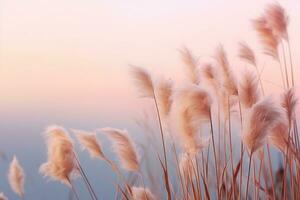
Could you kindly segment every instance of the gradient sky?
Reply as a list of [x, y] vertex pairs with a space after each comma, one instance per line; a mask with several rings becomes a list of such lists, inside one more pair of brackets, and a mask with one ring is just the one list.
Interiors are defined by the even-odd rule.
[[[261, 51], [256, 35], [251, 28], [250, 21], [261, 13], [265, 4], [273, 1], [267, 0], [253, 0], [249, 1], [233, 0], [169, 0], [161, 1], [127, 0], [0, 0], [0, 89], [1, 93], [0, 108], [1, 117], [0, 150], [5, 148], [9, 155], [16, 151], [23, 155], [28, 157], [32, 149], [28, 150], [23, 141], [33, 141], [39, 146], [35, 148], [42, 151], [41, 137], [37, 137], [47, 124], [58, 123], [70, 127], [91, 129], [107, 125], [123, 127], [131, 126], [130, 123], [143, 104], [138, 99], [128, 72], [128, 64], [144, 66], [155, 74], [163, 74], [167, 77], [180, 78], [184, 66], [180, 60], [178, 49], [184, 46], [188, 47], [198, 56], [204, 59], [212, 54], [214, 49], [219, 43], [223, 43], [228, 52], [233, 68], [239, 71], [245, 67], [236, 57], [237, 51], [237, 43], [242, 40], [247, 41], [257, 52]], [[295, 66], [295, 74], [300, 74], [299, 64], [300, 60], [300, 36], [300, 0], [283, 0], [279, 1], [286, 9], [291, 19], [289, 28]], [[266, 79], [265, 86], [272, 91], [279, 91], [276, 85], [280, 82], [279, 67], [266, 56], [259, 56], [260, 67], [266, 66], [262, 76]], [[27, 168], [32, 167], [27, 163]]]

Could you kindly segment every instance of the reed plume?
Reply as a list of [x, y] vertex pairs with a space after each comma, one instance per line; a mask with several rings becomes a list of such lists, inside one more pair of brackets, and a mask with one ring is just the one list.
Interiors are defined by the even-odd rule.
[[194, 153], [198, 150], [206, 145], [207, 140], [202, 137], [200, 139], [199, 134], [201, 124], [209, 119], [210, 114], [211, 98], [209, 94], [204, 90], [197, 86], [193, 85], [188, 85], [184, 87], [176, 90], [172, 98], [173, 100], [170, 117], [172, 129], [180, 138], [181, 144], [185, 151], [190, 153]]
[[142, 96], [140, 97], [148, 97], [152, 98], [154, 95], [153, 83], [152, 79], [150, 75], [145, 69], [135, 66], [131, 66], [131, 73], [133, 78], [135, 82], [140, 95]]
[[213, 65], [209, 63], [206, 63], [201, 66], [201, 74], [203, 78], [203, 80], [205, 80], [207, 85], [213, 89], [217, 96], [220, 93], [218, 92], [221, 85], [221, 83], [218, 71]]
[[103, 152], [99, 141], [97, 140], [96, 135], [95, 133], [90, 133], [85, 131], [79, 130], [73, 130], [73, 131], [76, 135], [76, 137], [82, 148], [87, 150], [92, 158], [106, 159]]
[[279, 38], [284, 38], [282, 39], [288, 40], [288, 33], [287, 28], [289, 20], [289, 18], [286, 13], [283, 7], [277, 2], [276, 2], [266, 6], [265, 11], [265, 15], [269, 26], [272, 30], [274, 34], [275, 35]]
[[8, 200], [8, 198], [3, 194], [5, 193], [0, 193], [0, 200]]
[[199, 66], [198, 59], [197, 60], [189, 49], [185, 47], [179, 51], [181, 55], [182, 60], [187, 67], [186, 70], [186, 74], [190, 82], [194, 84], [199, 84], [200, 82]]
[[131, 186], [133, 200], [156, 200], [156, 198], [151, 192], [148, 188], [138, 187], [133, 186], [132, 188]]
[[73, 148], [73, 143], [66, 130], [59, 126], [51, 126], [46, 128], [45, 132], [46, 142], [48, 153], [48, 158], [46, 162], [40, 166], [40, 173], [47, 177], [51, 178], [50, 179], [59, 181], [68, 186], [71, 186], [70, 179], [74, 177], [78, 174], [78, 166], [76, 162], [74, 153]]
[[252, 20], [252, 24], [258, 35], [263, 47], [263, 52], [267, 55], [271, 56], [272, 57], [276, 60], [279, 60], [278, 48], [279, 42], [278, 38], [275, 36], [272, 30], [268, 24], [268, 22], [265, 16], [261, 16], [256, 19]]
[[170, 80], [165, 79], [161, 78], [155, 84], [155, 92], [159, 109], [161, 116], [164, 120], [167, 119], [168, 116], [170, 111], [172, 101], [171, 97], [173, 88], [173, 82]]
[[239, 50], [238, 54], [239, 58], [240, 58], [250, 64], [254, 66], [256, 66], [256, 59], [255, 55], [253, 51], [249, 46], [248, 44], [244, 42], [240, 42], [239, 45]]
[[288, 122], [287, 124], [286, 120], [282, 120], [279, 122], [271, 129], [267, 139], [268, 139], [268, 143], [272, 145], [278, 149], [280, 151], [285, 154], [287, 154], [287, 149], [289, 148], [288, 144], [289, 134]]
[[257, 77], [253, 73], [248, 70], [246, 70], [240, 82], [239, 87], [239, 94], [240, 100], [242, 104], [245, 108], [250, 108], [259, 100], [260, 96], [258, 85], [258, 81]]
[[131, 171], [139, 171], [139, 167], [138, 154], [136, 150], [135, 146], [128, 134], [127, 132], [128, 131], [111, 128], [107, 127], [109, 128], [104, 128], [100, 129], [100, 131], [106, 134], [108, 138], [112, 141], [113, 145], [113, 150], [116, 154], [120, 161], [121, 166], [124, 170]]
[[24, 182], [25, 176], [24, 171], [20, 165], [15, 155], [13, 158], [13, 159], [10, 164], [8, 174], [8, 181], [12, 190], [20, 197], [23, 198], [24, 192]]
[[219, 45], [216, 49], [214, 57], [217, 62], [221, 68], [223, 73], [223, 83], [224, 87], [229, 95], [236, 95], [238, 94], [238, 90], [235, 77], [230, 67], [226, 53], [223, 46], [221, 45]]
[[276, 124], [281, 118], [281, 113], [277, 106], [274, 103], [270, 98], [266, 98], [262, 100], [253, 105], [249, 112], [246, 120], [245, 121], [245, 127], [243, 132], [242, 137], [243, 142], [249, 153], [250, 154], [254, 153], [260, 148], [264, 145], [267, 138], [267, 136], [270, 131]]
[[297, 98], [295, 97], [295, 93], [293, 88], [291, 88], [284, 92], [283, 96], [282, 94], [281, 106], [283, 107], [284, 111], [289, 123], [291, 123], [295, 116], [295, 110], [297, 103]]

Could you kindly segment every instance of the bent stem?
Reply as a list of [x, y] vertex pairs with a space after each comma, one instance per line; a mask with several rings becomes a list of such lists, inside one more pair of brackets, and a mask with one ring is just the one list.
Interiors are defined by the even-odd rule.
[[221, 198], [220, 197], [219, 186], [218, 168], [216, 154], [215, 143], [214, 134], [212, 121], [211, 110], [209, 112], [210, 121], [210, 125], [212, 136], [213, 150], [214, 154], [215, 168], [216, 177], [217, 185], [217, 193], [218, 197], [217, 199]]
[[163, 131], [161, 119], [159, 110], [157, 101], [154, 90], [153, 92], [154, 100], [157, 113], [158, 121], [159, 121], [160, 133], [162, 142], [163, 150], [164, 159], [165, 171], [165, 183], [166, 189], [168, 196], [168, 200], [171, 200], [171, 193], [169, 181], [168, 172], [167, 159], [165, 143]]
[[246, 200], [248, 200], [248, 196], [249, 184], [249, 180], [251, 168], [252, 158], [252, 154], [253, 154], [251, 150], [249, 165], [248, 167], [248, 171], [247, 181], [246, 190]]

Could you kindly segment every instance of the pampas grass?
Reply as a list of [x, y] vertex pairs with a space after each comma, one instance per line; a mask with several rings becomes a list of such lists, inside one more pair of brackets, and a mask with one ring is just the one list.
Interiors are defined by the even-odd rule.
[[244, 74], [240, 82], [239, 87], [239, 97], [242, 104], [245, 108], [250, 108], [259, 100], [260, 96], [260, 94], [258, 86], [258, 80], [257, 78], [251, 71], [247, 70]]
[[40, 166], [40, 173], [49, 178], [55, 180], [60, 181], [70, 187], [70, 179], [78, 174], [78, 166], [77, 166], [73, 149], [73, 143], [67, 132], [64, 128], [57, 126], [50, 126], [45, 130], [45, 134], [46, 142], [48, 150], [48, 159], [45, 163]]
[[133, 186], [131, 189], [132, 189], [132, 192], [133, 200], [157, 200], [153, 194], [152, 194], [150, 190], [146, 188]]
[[25, 176], [24, 171], [20, 165], [18, 160], [16, 156], [14, 156], [12, 161], [11, 161], [8, 173], [8, 180], [12, 190], [21, 198], [23, 198], [24, 192], [24, 184]]
[[279, 108], [275, 104], [270, 98], [266, 98], [262, 100], [253, 105], [253, 106], [249, 112], [249, 116], [245, 119], [245, 127], [243, 135], [242, 133], [242, 138], [243, 142], [249, 153], [250, 154], [252, 154], [262, 147], [266, 140], [267, 136], [269, 132], [276, 124], [281, 118], [282, 113], [280, 112]]
[[134, 144], [130, 137], [129, 136], [126, 130], [122, 130], [106, 127], [108, 128], [103, 128], [99, 130], [104, 133], [105, 133], [106, 136], [112, 141], [113, 145], [112, 147], [114, 152], [115, 152], [120, 161], [120, 164], [123, 169], [129, 171], [138, 171], [140, 167], [139, 164], [138, 154]]
[[92, 158], [106, 159], [105, 158], [100, 143], [97, 139], [95, 133], [90, 133], [85, 131], [79, 130], [73, 130], [73, 131], [76, 135], [77, 140], [78, 140], [82, 147], [82, 149], [86, 149], [89, 153]]
[[[300, 144], [297, 120], [297, 99], [294, 84], [294, 78], [288, 29], [288, 17], [284, 9], [277, 2], [267, 6], [261, 16], [251, 21], [254, 29], [258, 34], [264, 54], [270, 55], [269, 59], [279, 63], [283, 82], [281, 96], [270, 95], [271, 91], [264, 91], [262, 75], [259, 69], [260, 55], [245, 42], [239, 43], [238, 55], [236, 57], [246, 63], [248, 68], [242, 73], [231, 65], [230, 52], [226, 52], [223, 46], [219, 45], [210, 59], [200, 62], [187, 47], [180, 50], [181, 59], [185, 65], [185, 80], [178, 82], [171, 79], [158, 78], [141, 67], [131, 66], [131, 75], [140, 96], [148, 99], [155, 109], [148, 116], [156, 115], [155, 119], [147, 118], [145, 124], [158, 123], [151, 128], [151, 140], [134, 142], [127, 131], [113, 128], [98, 129], [112, 142], [112, 150], [120, 162], [115, 163], [104, 155], [104, 147], [97, 138], [97, 133], [71, 129], [81, 148], [87, 151], [91, 158], [97, 158], [107, 163], [117, 177], [115, 183], [115, 200], [149, 200], [166, 199], [170, 200], [249, 199], [300, 199], [298, 192], [300, 185]], [[75, 151], [76, 147], [67, 129], [59, 126], [46, 127], [45, 136], [47, 151], [47, 161], [40, 166], [40, 173], [52, 180], [58, 181], [70, 187], [77, 200], [79, 196], [72, 180], [79, 176], [86, 186], [92, 200], [97, 200], [97, 197]], [[11, 164], [8, 177], [12, 188], [19, 196], [23, 197], [23, 171], [15, 157]], [[100, 189], [105, 183], [101, 178], [93, 180]], [[290, 62], [286, 62], [285, 44], [289, 47]], [[159, 143], [155, 143], [155, 134], [160, 134]], [[288, 64], [291, 64], [290, 75], [288, 71]], [[245, 151], [250, 155], [243, 157]], [[285, 75], [281, 68], [285, 66]], [[242, 166], [245, 161], [249, 166]], [[247, 184], [242, 183], [246, 177]], [[289, 77], [293, 78], [290, 84]]]
[[194, 84], [199, 84], [200, 82], [199, 65], [198, 61], [192, 53], [188, 48], [185, 47], [179, 51], [181, 55], [182, 60], [186, 66], [186, 71], [185, 69], [186, 75], [187, 77], [190, 82]]

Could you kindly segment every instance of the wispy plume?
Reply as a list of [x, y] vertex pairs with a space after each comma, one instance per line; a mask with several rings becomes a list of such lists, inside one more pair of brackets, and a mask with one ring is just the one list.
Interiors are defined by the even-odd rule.
[[253, 51], [249, 46], [248, 44], [244, 42], [240, 42], [239, 45], [239, 49], [238, 54], [239, 58], [254, 66], [256, 66], [256, 59], [255, 55]]
[[288, 40], [288, 33], [287, 28], [289, 20], [289, 19], [283, 7], [277, 2], [276, 2], [266, 6], [265, 10], [265, 14], [268, 24], [271, 28], [273, 31], [274, 35], [275, 35], [280, 38], [282, 38], [286, 40]]
[[210, 115], [210, 109], [212, 101], [210, 95], [204, 90], [195, 85], [188, 85], [175, 91], [173, 98], [173, 102], [171, 110], [171, 128], [180, 138], [181, 143], [186, 152], [193, 153], [202, 148], [206, 145], [208, 141], [202, 137], [199, 136], [200, 127], [203, 122], [208, 120]]
[[[289, 130], [287, 120], [282, 120], [273, 127], [268, 135], [268, 143], [272, 145], [282, 152], [286, 154], [287, 153], [288, 143], [289, 134], [288, 131]], [[291, 146], [291, 143], [288, 145]]]
[[241, 102], [245, 108], [250, 108], [259, 100], [260, 96], [258, 85], [258, 80], [256, 76], [251, 71], [247, 70], [248, 71], [245, 71], [243, 76], [241, 80], [240, 79], [239, 90], [239, 95]]
[[286, 116], [290, 124], [294, 118], [295, 110], [297, 103], [297, 98], [295, 97], [295, 93], [293, 88], [289, 88], [282, 96], [281, 105], [284, 109]]
[[18, 196], [22, 198], [24, 194], [24, 183], [25, 175], [23, 170], [19, 163], [17, 158], [14, 156], [12, 161], [10, 164], [8, 174], [8, 180], [11, 188]]
[[139, 169], [138, 153], [137, 152], [134, 144], [127, 132], [128, 131], [111, 128], [107, 127], [109, 128], [103, 128], [99, 130], [104, 133], [105, 133], [108, 138], [112, 141], [113, 145], [113, 149], [120, 161], [121, 167], [126, 170], [129, 171], [138, 171]]
[[164, 120], [165, 119], [166, 119], [169, 114], [171, 106], [172, 101], [171, 97], [173, 89], [173, 82], [170, 80], [166, 80], [168, 79], [160, 78], [155, 84], [155, 92], [157, 100], [160, 113]]
[[78, 174], [78, 166], [76, 162], [73, 147], [73, 143], [66, 130], [59, 126], [53, 126], [48, 127], [45, 131], [45, 135], [48, 152], [48, 161], [40, 166], [40, 173], [54, 180], [60, 181], [70, 187], [70, 179], [74, 177]]
[[183, 61], [187, 68], [186, 67], [186, 72], [187, 76], [191, 83], [195, 84], [199, 84], [200, 82], [199, 66], [198, 59], [196, 59], [192, 53], [188, 48], [184, 47], [179, 51], [181, 55], [181, 57]]
[[271, 56], [272, 57], [276, 60], [279, 60], [278, 49], [279, 41], [277, 37], [274, 34], [272, 30], [268, 24], [267, 20], [264, 15], [256, 19], [252, 20], [252, 23], [254, 28], [258, 34], [260, 41], [262, 44], [263, 48], [263, 52], [267, 55]]
[[265, 144], [267, 136], [270, 131], [277, 123], [281, 118], [281, 113], [279, 109], [270, 98], [266, 98], [253, 105], [249, 112], [245, 122], [245, 127], [242, 136], [242, 140], [248, 151], [251, 154], [255, 152]]
[[131, 189], [132, 191], [133, 200], [157, 200], [156, 198], [151, 192], [148, 188], [138, 187], [133, 186]]
[[236, 95], [238, 94], [238, 90], [236, 80], [234, 75], [231, 69], [230, 68], [227, 56], [223, 46], [221, 45], [219, 45], [216, 49], [214, 57], [217, 62], [221, 68], [223, 73], [223, 83], [228, 95]]
[[86, 149], [89, 152], [90, 156], [94, 158], [105, 159], [100, 143], [97, 139], [95, 133], [92, 133], [81, 130], [73, 130], [74, 134], [75, 132], [76, 137], [82, 148], [82, 149]]
[[152, 98], [154, 95], [154, 91], [153, 82], [150, 74], [144, 69], [140, 67], [135, 66], [131, 66], [131, 74], [135, 82], [135, 84], [138, 90], [141, 97], [148, 97]]
[[217, 69], [216, 68], [216, 67], [209, 63], [206, 63], [201, 66], [201, 73], [203, 78], [206, 82], [208, 86], [210, 86], [217, 94], [217, 89], [218, 91], [221, 85], [221, 82], [219, 74]]

